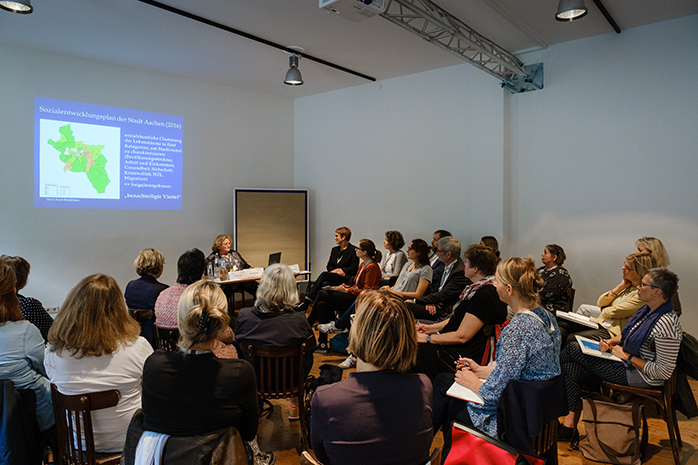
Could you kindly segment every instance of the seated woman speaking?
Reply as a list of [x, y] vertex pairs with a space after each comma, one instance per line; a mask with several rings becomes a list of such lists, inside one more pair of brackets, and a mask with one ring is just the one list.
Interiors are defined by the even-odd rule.
[[484, 326], [503, 323], [506, 319], [507, 313], [506, 305], [500, 299], [494, 284], [494, 274], [498, 260], [490, 247], [475, 244], [468, 247], [464, 253], [465, 263], [464, 272], [466, 277], [472, 281], [463, 291], [459, 302], [454, 305], [453, 315], [442, 322], [429, 325], [417, 324], [417, 333], [419, 348], [416, 371], [424, 373], [432, 379], [441, 372], [454, 372], [453, 363], [460, 358], [467, 357], [478, 361], [482, 360], [487, 340], [483, 332]]
[[[623, 361], [613, 361], [583, 354], [577, 342], [571, 342], [561, 352], [561, 363], [565, 373], [569, 413], [564, 419], [560, 432], [560, 440], [570, 440], [573, 432], [574, 409], [581, 394], [580, 382], [589, 379], [604, 379], [616, 384], [645, 388], [662, 386], [674, 371], [683, 333], [677, 316], [673, 311], [672, 298], [677, 289], [678, 277], [672, 272], [664, 268], [656, 268], [649, 271], [638, 285], [638, 298], [646, 304], [630, 318], [620, 334], [610, 339], [599, 341], [599, 347], [602, 352], [610, 352]], [[649, 349], [652, 341], [655, 348]]]
[[[464, 418], [457, 416], [492, 437], [497, 437], [497, 406], [503, 391], [510, 380], [544, 381], [560, 375], [560, 335], [554, 316], [548, 311], [539, 306], [539, 292], [544, 284], [531, 259], [513, 257], [503, 261], [498, 265], [495, 277], [497, 292], [501, 300], [510, 306], [515, 313], [511, 321], [503, 330], [497, 345], [497, 366], [481, 366], [472, 359], [465, 358], [459, 361], [455, 379], [460, 384], [478, 392], [484, 400], [483, 405], [454, 400], [450, 401], [445, 393], [455, 377], [451, 375], [441, 374], [434, 383], [434, 429], [444, 426], [445, 450], [450, 449], [450, 423], [459, 411], [469, 414]], [[447, 375], [451, 378], [443, 382]]]
[[358, 359], [357, 371], [341, 382], [319, 387], [313, 396], [312, 409], [311, 444], [317, 458], [325, 465], [417, 464], [426, 462], [433, 436], [431, 422], [431, 384], [425, 375], [409, 373], [416, 358], [417, 346], [414, 317], [403, 301], [392, 293], [380, 290], [364, 292], [357, 300], [357, 312], [349, 337], [349, 349]]

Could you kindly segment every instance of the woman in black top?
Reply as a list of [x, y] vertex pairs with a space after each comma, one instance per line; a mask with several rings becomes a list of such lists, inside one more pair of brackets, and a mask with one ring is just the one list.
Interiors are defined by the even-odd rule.
[[486, 325], [500, 324], [505, 321], [507, 314], [506, 304], [500, 301], [496, 289], [493, 284], [496, 266], [499, 260], [489, 247], [476, 244], [468, 247], [465, 252], [465, 275], [473, 282], [462, 291], [460, 300], [455, 306], [451, 317], [439, 323], [429, 325], [417, 324], [417, 332], [419, 347], [416, 370], [426, 374], [432, 379], [439, 373], [455, 371], [455, 361], [463, 357], [482, 360], [487, 340], [483, 330]]
[[181, 336], [180, 349], [174, 352], [156, 351], [145, 362], [143, 377], [143, 392], [142, 401], [145, 430], [176, 436], [194, 436], [234, 427], [239, 431], [249, 457], [253, 459], [255, 465], [275, 462], [273, 453], [266, 454], [259, 451], [256, 441], [258, 421], [258, 405], [255, 374], [252, 366], [248, 362], [238, 359], [219, 359], [212, 352], [216, 346], [219, 335], [228, 327], [229, 320], [226, 297], [217, 285], [203, 280], [190, 285], [183, 293], [178, 304], [178, 324]]

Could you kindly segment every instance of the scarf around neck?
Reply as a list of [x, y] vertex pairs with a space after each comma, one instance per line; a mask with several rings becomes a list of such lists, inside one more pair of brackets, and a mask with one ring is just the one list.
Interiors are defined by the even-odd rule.
[[471, 299], [479, 289], [486, 285], [494, 285], [494, 276], [488, 276], [470, 285], [466, 286], [460, 296], [460, 300], [462, 301]]
[[622, 329], [621, 335], [621, 339], [623, 350], [635, 356], [639, 356], [639, 350], [645, 340], [648, 338], [651, 331], [661, 316], [673, 311], [673, 304], [670, 300], [659, 306], [655, 311], [650, 311], [649, 306], [645, 305], [633, 314]]

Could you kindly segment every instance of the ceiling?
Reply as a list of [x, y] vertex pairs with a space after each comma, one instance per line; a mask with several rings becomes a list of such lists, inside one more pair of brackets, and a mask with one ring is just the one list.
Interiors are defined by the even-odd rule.
[[[16, 44], [85, 58], [183, 76], [293, 98], [364, 84], [366, 80], [305, 59], [299, 62], [305, 85], [293, 87], [282, 83], [288, 64], [288, 53], [194, 21], [134, 0], [33, 0], [34, 14], [20, 15], [0, 11], [0, 43]], [[161, 0], [166, 4], [286, 46], [300, 46], [309, 54], [381, 80], [462, 63], [458, 58], [378, 16], [356, 23], [320, 9], [316, 0]], [[504, 48], [514, 53], [545, 48], [557, 43], [614, 32], [591, 0], [586, 0], [589, 13], [584, 19], [564, 24], [554, 20], [558, 0], [434, 0], [437, 4]], [[698, 0], [602, 0], [622, 30], [643, 25], [698, 13]], [[499, 83], [492, 77], [493, 86]]]

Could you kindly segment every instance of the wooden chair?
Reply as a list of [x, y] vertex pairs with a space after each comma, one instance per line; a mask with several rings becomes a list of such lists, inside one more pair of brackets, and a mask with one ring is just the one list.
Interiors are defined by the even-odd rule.
[[172, 352], [176, 350], [180, 335], [178, 328], [164, 328], [155, 326], [157, 345], [159, 349], [162, 349], [168, 352]]
[[239, 341], [241, 350], [249, 355], [249, 360], [256, 372], [258, 393], [263, 400], [276, 399], [285, 399], [297, 397], [298, 401], [302, 443], [303, 449], [308, 449], [309, 439], [305, 415], [305, 410], [304, 390], [306, 378], [305, 356], [307, 352], [314, 350], [316, 339], [312, 336], [300, 344], [281, 347], [275, 347], [250, 344], [245, 341]]
[[557, 434], [559, 423], [557, 418], [544, 426], [541, 432], [538, 436], [531, 438], [531, 443], [533, 448], [534, 454], [545, 458], [547, 465], [558, 465], [557, 440]]
[[115, 465], [120, 463], [121, 453], [115, 454], [106, 454], [96, 453], [95, 449], [91, 415], [91, 411], [116, 406], [121, 396], [117, 390], [110, 390], [77, 395], [65, 395], [60, 393], [55, 385], [51, 383], [51, 388], [57, 435], [57, 450], [54, 454], [54, 459], [58, 465]]
[[576, 292], [577, 291], [573, 288], [568, 288], [567, 293], [570, 298], [568, 311], [570, 312], [574, 312], [574, 300]]
[[308, 451], [303, 451], [300, 457], [300, 464], [303, 465], [322, 465], [322, 463], [318, 461], [314, 458], [312, 456]]
[[[432, 452], [430, 456], [425, 465], [441, 465], [441, 450], [437, 446]], [[313, 458], [307, 451], [303, 451], [301, 455], [300, 464], [303, 465], [322, 465], [322, 463]]]
[[441, 449], [437, 447], [432, 452], [428, 460], [425, 464], [426, 465], [441, 465]]
[[614, 396], [624, 392], [640, 396], [644, 400], [652, 401], [660, 410], [663, 419], [667, 425], [670, 441], [675, 463], [676, 465], [680, 465], [679, 450], [682, 446], [682, 442], [678, 425], [676, 413], [673, 402], [673, 396], [676, 390], [677, 378], [678, 374], [676, 368], [671, 376], [665, 383], [661, 389], [652, 389], [632, 387], [611, 383], [607, 381], [602, 381], [601, 387], [604, 394], [610, 397], [612, 391]]

